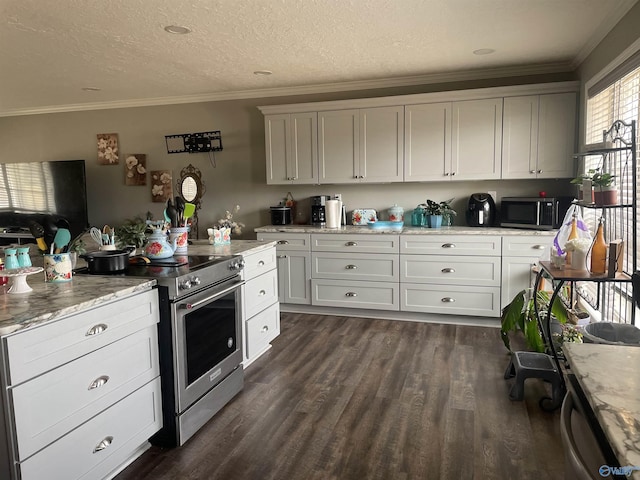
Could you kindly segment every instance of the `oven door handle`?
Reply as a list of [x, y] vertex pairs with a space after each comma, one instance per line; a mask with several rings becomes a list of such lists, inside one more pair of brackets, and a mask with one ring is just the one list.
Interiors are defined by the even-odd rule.
[[178, 309], [183, 309], [190, 310], [198, 307], [202, 305], [210, 302], [236, 289], [241, 286], [243, 282], [241, 281], [235, 283], [231, 286], [210, 296], [206, 298], [193, 303], [182, 303], [178, 305]]

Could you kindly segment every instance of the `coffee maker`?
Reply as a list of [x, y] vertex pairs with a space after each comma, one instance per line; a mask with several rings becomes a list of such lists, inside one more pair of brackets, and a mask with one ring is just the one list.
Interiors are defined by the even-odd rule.
[[326, 223], [326, 201], [332, 198], [326, 195], [320, 195], [311, 197], [311, 225], [317, 225], [324, 226]]

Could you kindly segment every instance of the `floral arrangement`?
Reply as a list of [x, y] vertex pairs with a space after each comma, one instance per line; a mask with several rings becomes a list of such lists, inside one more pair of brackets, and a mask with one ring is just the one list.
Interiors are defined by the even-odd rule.
[[217, 228], [230, 228], [233, 234], [242, 234], [242, 229], [246, 225], [240, 222], [233, 221], [233, 216], [240, 210], [240, 206], [236, 205], [231, 213], [227, 210], [224, 217], [217, 221]]
[[560, 353], [562, 350], [562, 345], [566, 343], [583, 343], [583, 335], [578, 326], [568, 323], [564, 323], [566, 324], [561, 324], [561, 333], [554, 334], [555, 339], [557, 343], [560, 348]]
[[564, 250], [570, 252], [576, 251], [585, 252], [589, 250], [591, 243], [591, 238], [577, 238], [569, 240], [565, 243]]

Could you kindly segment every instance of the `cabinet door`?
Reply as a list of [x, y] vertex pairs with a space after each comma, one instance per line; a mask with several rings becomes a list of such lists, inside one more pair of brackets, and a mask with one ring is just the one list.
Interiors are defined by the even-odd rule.
[[307, 304], [311, 304], [310, 289], [310, 275], [311, 267], [310, 254], [293, 251], [280, 251], [278, 254], [278, 285], [279, 299], [280, 303]]
[[532, 286], [535, 276], [532, 272], [532, 268], [538, 262], [538, 257], [502, 257], [502, 274], [501, 283], [502, 287], [501, 296], [501, 307], [503, 308], [512, 301], [515, 295], [519, 292]]
[[537, 178], [569, 178], [574, 176], [575, 172], [573, 154], [576, 148], [576, 93], [563, 93], [557, 94], [540, 95], [539, 120]]
[[538, 118], [539, 98], [538, 94], [528, 96], [510, 97], [504, 98], [503, 121], [502, 154], [502, 179], [515, 179], [536, 178], [538, 147]]
[[297, 183], [302, 184], [317, 183], [318, 173], [317, 138], [317, 112], [308, 113], [269, 115], [265, 116], [265, 135], [267, 178], [267, 184], [282, 184]]
[[484, 179], [495, 179], [500, 178], [502, 123], [502, 98], [453, 102], [452, 107], [452, 159], [450, 172], [445, 172], [445, 176], [451, 176], [453, 180]]
[[319, 179], [319, 183], [353, 183], [358, 181], [360, 175], [359, 168], [359, 110], [341, 110], [339, 111], [331, 111], [319, 112], [318, 117]]
[[404, 181], [440, 181], [450, 177], [445, 177], [451, 162], [451, 111], [452, 107], [450, 102], [419, 105], [409, 105], [405, 107], [405, 142]]
[[398, 182], [403, 180], [404, 124], [404, 106], [386, 107], [361, 109], [359, 114], [360, 140], [359, 152], [360, 156], [359, 171], [359, 177], [362, 182]]

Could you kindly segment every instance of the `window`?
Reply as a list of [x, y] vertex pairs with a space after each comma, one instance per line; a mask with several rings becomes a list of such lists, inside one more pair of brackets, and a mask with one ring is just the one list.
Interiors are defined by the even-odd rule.
[[[614, 78], [610, 75], [606, 76], [607, 86], [601, 82], [588, 91], [586, 121], [585, 144], [596, 144], [603, 141], [603, 131], [608, 130], [614, 121], [619, 120], [629, 123], [634, 119], [638, 125], [640, 118], [640, 66], [631, 68], [617, 70], [621, 76]], [[601, 320], [627, 323], [632, 320], [635, 307], [633, 303], [631, 285], [626, 283], [612, 282], [598, 285], [588, 282], [580, 285], [580, 291], [591, 306], [597, 306], [601, 314]], [[611, 154], [606, 156], [592, 155], [584, 157], [580, 168], [583, 173], [590, 169], [599, 168], [616, 176], [621, 204], [631, 204], [635, 197], [636, 207], [640, 196], [638, 190], [633, 188], [633, 175], [636, 179], [636, 185], [640, 185], [637, 165], [634, 173], [623, 167], [628, 159], [627, 167], [631, 168], [631, 157], [628, 152]], [[606, 209], [604, 216], [611, 234], [607, 242], [619, 237], [629, 244], [635, 232], [632, 215], [625, 213], [630, 209]], [[626, 248], [624, 261], [625, 271], [632, 273], [633, 268], [640, 264], [640, 258], [637, 253], [634, 260], [632, 249]], [[598, 209], [590, 212], [586, 208], [583, 215], [594, 233], [602, 211]], [[638, 244], [637, 233], [634, 244]]]

